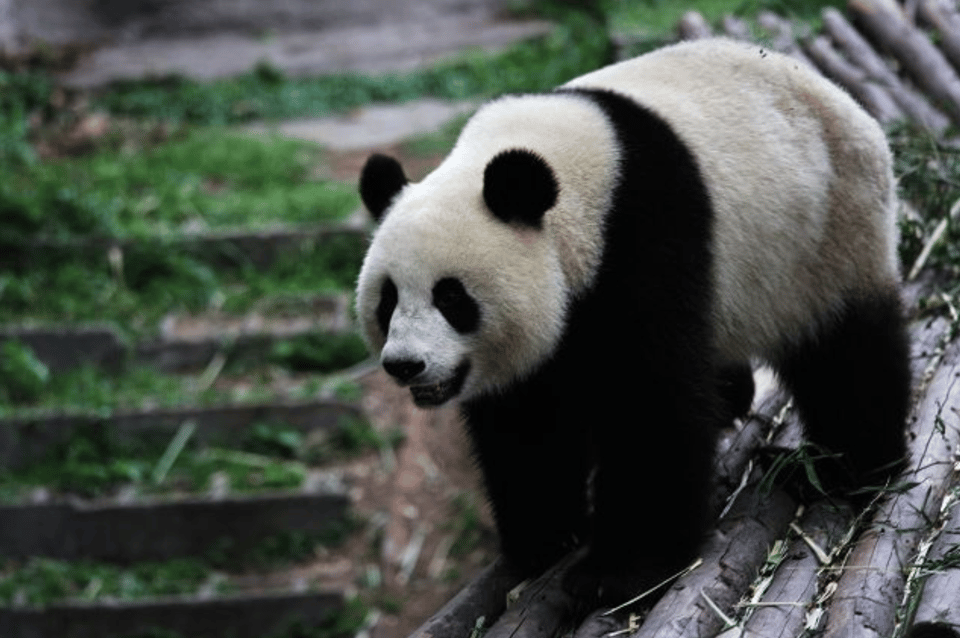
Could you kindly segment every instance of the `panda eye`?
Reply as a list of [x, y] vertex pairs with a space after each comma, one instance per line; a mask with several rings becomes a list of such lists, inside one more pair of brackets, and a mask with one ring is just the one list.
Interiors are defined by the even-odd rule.
[[456, 331], [463, 334], [475, 331], [479, 325], [480, 313], [479, 305], [467, 292], [461, 282], [455, 278], [449, 277], [438, 280], [432, 291], [433, 304]]
[[376, 311], [376, 318], [379, 328], [385, 337], [389, 331], [390, 320], [398, 302], [398, 291], [392, 279], [386, 278], [381, 286], [380, 299]]

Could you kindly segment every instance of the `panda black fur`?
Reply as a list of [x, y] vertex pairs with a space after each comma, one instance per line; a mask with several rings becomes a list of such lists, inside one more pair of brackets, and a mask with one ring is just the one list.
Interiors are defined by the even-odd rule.
[[712, 40], [677, 45], [585, 75], [548, 94], [501, 97], [477, 111], [447, 159], [419, 184], [410, 184], [394, 159], [374, 155], [361, 173], [361, 196], [379, 223], [358, 282], [358, 314], [369, 343], [387, 370], [423, 407], [458, 400], [488, 492], [505, 556], [523, 572], [534, 575], [577, 546], [589, 544], [589, 552], [566, 575], [565, 586], [586, 604], [619, 602], [671, 573], [695, 555], [709, 522], [708, 496], [717, 431], [733, 416], [747, 412], [752, 394], [751, 359], [767, 361], [791, 391], [810, 440], [838, 454], [858, 485], [882, 480], [896, 470], [904, 457], [903, 431], [909, 398], [908, 346], [899, 301], [896, 219], [890, 156], [882, 130], [845, 93], [791, 59], [745, 44]]

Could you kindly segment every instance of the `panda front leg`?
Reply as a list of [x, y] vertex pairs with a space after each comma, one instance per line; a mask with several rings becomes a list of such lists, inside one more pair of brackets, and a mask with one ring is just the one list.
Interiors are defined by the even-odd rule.
[[542, 415], [535, 419], [522, 404], [513, 404], [508, 397], [471, 402], [463, 407], [463, 413], [477, 463], [482, 472], [488, 498], [497, 528], [502, 553], [511, 565], [526, 577], [535, 577], [585, 542], [587, 530], [587, 499], [586, 488], [589, 460], [582, 434]]
[[808, 439], [829, 456], [816, 465], [820, 481], [829, 490], [854, 490], [881, 486], [903, 468], [906, 454], [904, 432], [909, 408], [910, 388], [909, 342], [898, 294], [892, 290], [885, 293], [855, 297], [848, 300], [838, 318], [825, 326], [816, 334], [790, 347], [776, 364], [778, 374], [792, 394]]
[[710, 383], [697, 391], [671, 392], [678, 400], [671, 405], [665, 388], [651, 393], [653, 407], [645, 405], [641, 414], [631, 417], [645, 424], [627, 422], [631, 413], [625, 409], [614, 418], [605, 418], [594, 441], [597, 464], [593, 487], [592, 539], [589, 552], [584, 560], [573, 566], [566, 576], [564, 586], [576, 599], [581, 613], [598, 607], [618, 605], [657, 585], [690, 563], [696, 556], [706, 535], [710, 520], [709, 498], [718, 424]]

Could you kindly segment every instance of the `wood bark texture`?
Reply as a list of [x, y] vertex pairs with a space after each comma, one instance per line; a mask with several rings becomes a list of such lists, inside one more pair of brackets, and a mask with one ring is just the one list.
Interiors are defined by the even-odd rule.
[[926, 35], [909, 22], [898, 5], [892, 0], [851, 0], [849, 7], [856, 19], [874, 40], [882, 44], [896, 57], [918, 85], [926, 91], [945, 108], [955, 124], [960, 123], [960, 79], [945, 58]]
[[845, 88], [881, 123], [887, 124], [904, 119], [905, 115], [888, 91], [882, 86], [871, 81], [864, 70], [851, 63], [834, 49], [832, 44], [826, 36], [818, 36], [807, 45], [806, 52], [823, 73]]
[[830, 7], [822, 12], [824, 27], [827, 33], [851, 62], [864, 71], [868, 82], [873, 82], [885, 88], [904, 113], [928, 130], [937, 134], [942, 133], [949, 123], [949, 119], [932, 105], [924, 96], [902, 80], [838, 9]]
[[931, 632], [936, 628], [943, 635], [949, 635], [949, 631], [953, 631], [955, 636], [960, 636], [960, 501], [954, 500], [947, 521], [935, 540], [925, 562], [930, 573], [924, 580], [910, 635], [918, 635], [922, 632]]
[[[824, 634], [825, 638], [883, 638], [892, 634], [896, 620], [896, 611], [903, 595], [906, 572], [915, 558], [917, 547], [930, 520], [936, 520], [940, 504], [945, 492], [960, 434], [960, 414], [949, 408], [960, 400], [960, 385], [956, 382], [960, 371], [960, 341], [950, 345], [929, 381], [911, 418], [909, 442], [910, 466], [903, 489], [882, 502], [869, 528], [863, 533], [851, 552], [830, 603]], [[933, 349], [941, 334], [933, 324], [915, 340], [924, 349]]]

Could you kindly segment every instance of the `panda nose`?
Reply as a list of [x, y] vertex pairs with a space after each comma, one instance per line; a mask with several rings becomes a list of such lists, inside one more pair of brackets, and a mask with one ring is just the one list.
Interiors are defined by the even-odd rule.
[[383, 366], [386, 371], [399, 382], [409, 382], [426, 368], [425, 363], [421, 360], [399, 359], [383, 360]]

